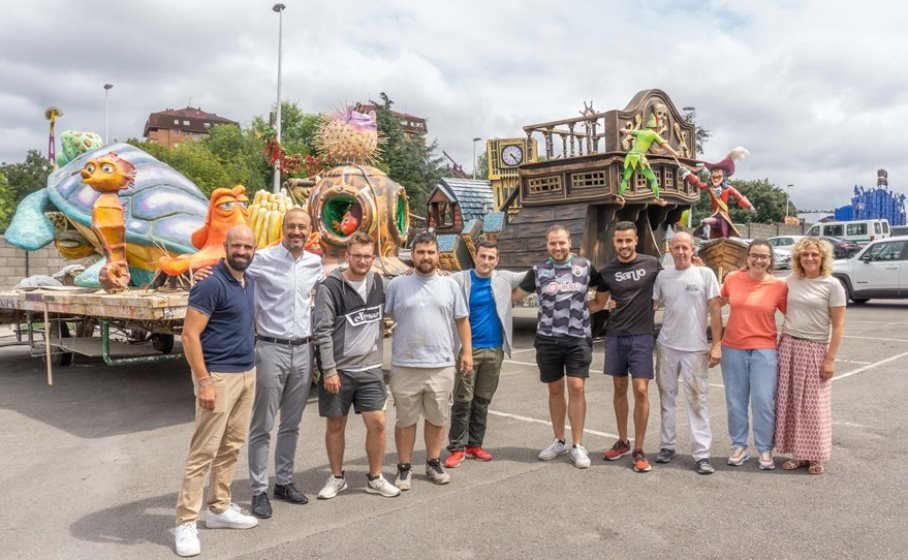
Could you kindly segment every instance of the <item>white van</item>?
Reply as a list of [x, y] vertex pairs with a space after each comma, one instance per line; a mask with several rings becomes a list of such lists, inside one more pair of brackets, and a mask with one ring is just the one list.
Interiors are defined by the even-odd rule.
[[859, 220], [818, 223], [811, 226], [806, 235], [818, 237], [835, 237], [840, 239], [857, 243], [861, 245], [865, 245], [875, 240], [888, 238], [891, 236], [890, 225], [886, 219], [871, 219], [867, 220]]

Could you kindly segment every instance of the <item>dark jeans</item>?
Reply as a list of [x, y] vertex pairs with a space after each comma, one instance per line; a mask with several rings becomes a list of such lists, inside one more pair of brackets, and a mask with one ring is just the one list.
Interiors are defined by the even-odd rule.
[[486, 430], [489, 405], [498, 386], [503, 354], [502, 348], [473, 349], [474, 368], [472, 375], [466, 376], [459, 370], [456, 374], [454, 392], [454, 402], [452, 408], [448, 451], [461, 450], [467, 447], [481, 447]]

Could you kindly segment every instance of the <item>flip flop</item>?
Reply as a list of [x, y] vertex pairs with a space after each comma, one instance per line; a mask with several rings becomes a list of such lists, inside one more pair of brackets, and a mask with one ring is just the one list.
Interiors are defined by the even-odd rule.
[[805, 460], [800, 460], [792, 459], [787, 461], [782, 465], [782, 469], [787, 471], [800, 469], [801, 468], [805, 468], [810, 466], [810, 462]]

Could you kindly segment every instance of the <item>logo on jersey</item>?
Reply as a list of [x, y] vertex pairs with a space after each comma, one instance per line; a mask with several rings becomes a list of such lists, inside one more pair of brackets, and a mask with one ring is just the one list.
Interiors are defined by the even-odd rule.
[[584, 290], [587, 288], [583, 283], [566, 281], [568, 282], [552, 282], [545, 284], [544, 291], [549, 294], [555, 294], [567, 292], [572, 292]]
[[631, 271], [623, 272], [615, 272], [614, 277], [617, 282], [621, 282], [629, 280], [632, 281], [638, 281], [646, 275], [646, 271], [643, 269], [636, 269]]

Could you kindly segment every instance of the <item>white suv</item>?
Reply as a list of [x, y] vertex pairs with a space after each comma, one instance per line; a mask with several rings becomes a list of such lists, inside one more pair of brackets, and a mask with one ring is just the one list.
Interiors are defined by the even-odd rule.
[[887, 299], [908, 298], [908, 236], [901, 236], [873, 241], [855, 256], [847, 260], [834, 261], [833, 274], [845, 287], [848, 297], [856, 303], [861, 304], [872, 298], [883, 298]]

